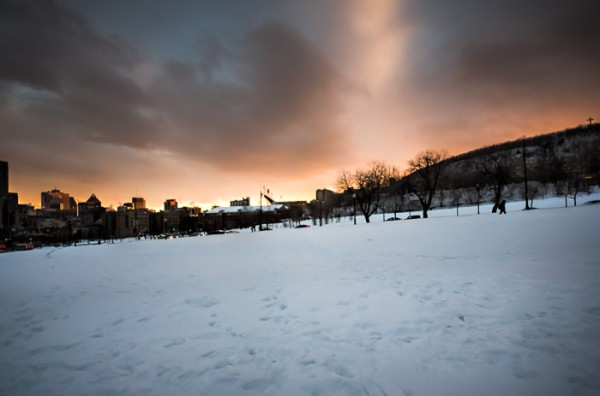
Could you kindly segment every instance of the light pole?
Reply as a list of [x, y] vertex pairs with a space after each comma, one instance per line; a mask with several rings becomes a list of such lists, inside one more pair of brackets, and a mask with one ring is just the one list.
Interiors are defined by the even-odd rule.
[[317, 201], [319, 205], [319, 226], [322, 226], [322, 200], [317, 200]]
[[527, 169], [526, 152], [525, 141], [523, 138], [522, 154], [523, 158], [524, 174], [525, 196], [525, 210], [530, 210], [528, 199], [528, 186]]
[[353, 198], [353, 209], [354, 225], [356, 225], [356, 192], [353, 192], [352, 196]]
[[477, 213], [479, 216], [480, 212], [480, 188], [479, 184], [476, 184], [477, 200]]
[[[263, 192], [261, 189], [260, 196], [260, 202], [259, 219], [259, 231], [262, 231], [262, 216], [263, 212], [262, 203]], [[263, 189], [264, 191], [264, 187], [263, 185]]]

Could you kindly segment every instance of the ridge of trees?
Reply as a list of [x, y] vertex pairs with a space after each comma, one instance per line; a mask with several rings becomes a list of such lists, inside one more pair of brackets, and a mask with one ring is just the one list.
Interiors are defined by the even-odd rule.
[[449, 157], [445, 162], [452, 163], [471, 159], [496, 153], [500, 151], [507, 151], [521, 148], [523, 145], [528, 146], [533, 146], [542, 145], [562, 138], [569, 139], [580, 136], [600, 136], [600, 124], [596, 123], [591, 125], [585, 126], [581, 125], [574, 128], [570, 128], [560, 131], [542, 134], [537, 135], [485, 146], [463, 153]]
[[403, 207], [412, 207], [407, 201], [418, 202], [424, 218], [428, 218], [428, 211], [434, 207], [434, 199], [443, 207], [450, 193], [451, 202], [458, 208], [465, 200], [479, 203], [482, 197], [494, 203], [493, 213], [501, 203], [506, 190], [511, 190], [515, 184], [522, 184], [524, 188], [525, 210], [533, 206], [533, 197], [548, 185], [553, 185], [557, 193], [571, 197], [575, 206], [577, 195], [591, 185], [600, 185], [600, 124], [592, 124], [560, 131], [523, 138], [483, 147], [450, 157], [445, 150], [424, 150], [409, 160], [407, 170], [402, 174], [395, 167], [382, 162], [372, 162], [369, 167], [352, 172], [342, 171], [337, 181], [337, 188], [346, 195], [350, 195], [367, 222], [373, 214], [380, 210], [384, 213], [392, 197], [394, 213], [398, 210], [398, 202]]

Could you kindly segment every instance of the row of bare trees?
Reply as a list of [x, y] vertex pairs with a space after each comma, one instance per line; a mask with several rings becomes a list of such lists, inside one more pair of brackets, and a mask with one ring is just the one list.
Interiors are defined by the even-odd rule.
[[346, 171], [342, 171], [337, 181], [338, 189], [351, 193], [367, 223], [370, 223], [370, 218], [377, 210], [380, 206], [380, 202], [383, 189], [389, 186], [390, 181], [395, 175], [400, 173], [396, 168], [383, 162], [372, 162], [368, 168], [364, 169], [359, 169], [353, 172]]
[[339, 190], [351, 193], [367, 223], [370, 222], [370, 218], [381, 206], [382, 192], [392, 190], [395, 200], [398, 189], [398, 180], [403, 179], [401, 186], [402, 190], [415, 195], [421, 204], [423, 215], [426, 218], [434, 197], [447, 155], [445, 151], [426, 150], [420, 153], [413, 159], [409, 161], [409, 167], [404, 177], [396, 167], [377, 161], [371, 163], [367, 168], [353, 171], [342, 171], [337, 181], [337, 186]]
[[525, 200], [531, 200], [538, 191], [537, 187], [528, 189], [527, 173], [529, 169], [529, 183], [535, 180], [536, 186], [540, 184], [553, 184], [557, 192], [571, 197], [575, 204], [577, 195], [592, 178], [596, 184], [600, 183], [600, 149], [597, 144], [585, 146], [574, 145], [567, 156], [561, 156], [555, 151], [549, 151], [548, 147], [539, 146], [528, 148], [523, 144], [522, 149], [495, 152], [486, 155], [459, 161], [452, 161], [445, 150], [440, 151], [430, 150], [422, 151], [409, 161], [407, 169], [403, 172], [394, 166], [378, 161], [372, 162], [365, 168], [352, 171], [341, 171], [337, 181], [337, 186], [340, 191], [351, 194], [355, 203], [367, 222], [378, 209], [385, 209], [381, 200], [393, 198], [395, 212], [397, 208], [396, 202], [398, 195], [403, 199], [406, 195], [419, 202], [423, 217], [427, 218], [437, 193], [439, 201], [443, 204], [444, 198], [443, 194], [450, 192], [452, 201], [458, 208], [462, 195], [461, 191], [472, 191], [476, 193], [476, 199], [479, 204], [481, 190], [485, 189], [493, 202], [492, 212], [495, 212], [508, 188], [516, 183], [523, 183], [525, 187]]

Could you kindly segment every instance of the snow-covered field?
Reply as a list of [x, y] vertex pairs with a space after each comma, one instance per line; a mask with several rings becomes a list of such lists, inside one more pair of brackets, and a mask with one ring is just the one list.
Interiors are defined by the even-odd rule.
[[[600, 387], [600, 205], [581, 205], [576, 208], [521, 211], [522, 203], [510, 204], [508, 216], [488, 215], [489, 207], [482, 207], [482, 214], [454, 216], [456, 210], [434, 211], [430, 219], [353, 225], [347, 221], [329, 226], [154, 241], [139, 241], [0, 254], [0, 395], [458, 395], [599, 395]], [[549, 201], [545, 206], [561, 206], [561, 200]], [[461, 208], [461, 213], [473, 213], [474, 208]]]

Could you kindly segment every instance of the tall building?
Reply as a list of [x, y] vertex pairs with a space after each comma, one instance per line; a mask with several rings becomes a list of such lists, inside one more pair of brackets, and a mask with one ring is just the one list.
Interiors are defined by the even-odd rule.
[[106, 236], [119, 238], [137, 236], [148, 233], [150, 229], [150, 213], [145, 209], [139, 209], [139, 210], [109, 211], [104, 213], [103, 218], [103, 222], [105, 226], [105, 230]]
[[4, 161], [0, 161], [0, 198], [7, 197], [8, 195], [9, 188], [8, 187], [8, 162]]
[[4, 161], [0, 161], [0, 230], [5, 229], [9, 227], [8, 222], [8, 202], [9, 198], [8, 189], [8, 162]]
[[242, 207], [250, 206], [250, 198], [248, 197], [246, 197], [239, 200], [236, 200], [230, 201], [230, 206], [233, 207], [237, 207], [244, 206]]
[[322, 202], [331, 202], [336, 194], [332, 191], [327, 189], [319, 189], [317, 190], [316, 191], [316, 200]]
[[178, 204], [176, 200], [177, 199], [167, 199], [164, 203], [164, 210], [167, 211], [172, 211], [177, 209], [178, 208]]
[[16, 226], [16, 217], [18, 209], [18, 193], [13, 193], [9, 192], [7, 197], [5, 199], [5, 209], [6, 215], [4, 219], [4, 223], [5, 228], [10, 228]]
[[146, 209], [146, 202], [144, 198], [140, 197], [132, 197], [132, 202], [134, 210], [135, 209]]
[[92, 194], [85, 203], [87, 206], [91, 208], [91, 207], [98, 208], [102, 207], [101, 202], [95, 195], [96, 194]]
[[49, 191], [41, 193], [41, 204], [42, 208], [46, 209], [65, 210], [71, 210], [71, 202], [69, 194], [56, 189]]
[[102, 216], [106, 212], [105, 208], [102, 207], [101, 202], [93, 193], [86, 202], [78, 202], [78, 210], [79, 216], [82, 220], [83, 225], [87, 227], [94, 225]]

